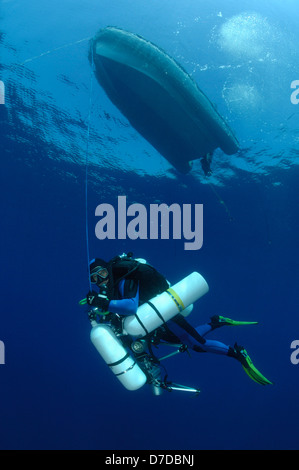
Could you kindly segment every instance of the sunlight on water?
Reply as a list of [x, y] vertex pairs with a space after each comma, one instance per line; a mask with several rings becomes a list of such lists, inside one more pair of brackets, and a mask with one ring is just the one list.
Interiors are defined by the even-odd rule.
[[276, 36], [274, 28], [268, 23], [268, 20], [257, 13], [248, 13], [246, 12], [239, 15], [234, 16], [224, 23], [220, 30], [219, 41], [220, 46], [226, 51], [236, 56], [244, 57], [244, 53], [248, 57], [259, 59], [269, 57], [270, 49], [271, 48]]
[[[215, 104], [234, 130], [241, 144], [241, 151], [235, 159], [216, 151], [213, 163], [213, 180], [215, 184], [222, 185], [235, 176], [235, 170], [242, 169], [251, 173], [263, 173], [274, 167], [287, 168], [291, 165], [298, 164], [298, 143], [297, 108], [290, 104], [290, 83], [297, 78], [295, 71], [297, 62], [291, 37], [281, 26], [256, 12], [244, 12], [229, 18], [220, 12], [210, 17], [207, 38], [212, 54], [204, 55], [202, 44], [198, 53], [192, 53], [192, 45], [188, 42], [182, 54], [174, 56], [184, 66], [188, 65], [195, 80], [214, 103], [215, 89]], [[88, 40], [86, 31], [79, 39], [64, 42], [59, 41], [53, 49], [47, 48], [41, 52], [32, 45], [32, 56], [27, 51], [16, 60], [11, 38], [3, 36], [2, 40], [7, 61], [13, 73], [7, 97], [8, 122], [15, 128], [14, 118], [18, 120], [25, 134], [14, 138], [30, 143], [35, 136], [48, 145], [47, 158], [58, 162], [64, 160], [80, 165], [85, 165], [90, 92], [92, 96], [89, 162], [97, 168], [121, 169], [125, 172], [133, 172], [142, 176], [151, 175], [159, 177], [167, 174], [168, 178], [180, 178], [168, 162], [135, 131], [117, 109], [111, 103], [94, 79], [91, 90], [90, 85], [91, 70], [87, 58]], [[202, 18], [194, 17], [192, 22], [180, 21], [176, 24], [180, 31], [180, 44], [185, 44], [183, 37], [191, 39], [196, 30], [195, 40], [202, 34]], [[192, 175], [206, 184], [199, 161], [194, 161]], [[28, 164], [34, 165], [28, 152]], [[214, 84], [209, 91], [209, 83]], [[170, 42], [169, 51], [174, 45]]]
[[228, 107], [231, 112], [234, 111], [243, 113], [244, 112], [257, 110], [260, 104], [262, 99], [260, 96], [256, 86], [248, 83], [234, 83], [228, 87], [224, 86], [222, 94]]

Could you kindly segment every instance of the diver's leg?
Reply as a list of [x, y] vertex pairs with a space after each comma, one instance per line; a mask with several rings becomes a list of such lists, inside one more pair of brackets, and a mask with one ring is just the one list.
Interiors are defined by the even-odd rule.
[[195, 328], [198, 333], [202, 336], [206, 335], [210, 332], [223, 326], [233, 326], [254, 325], [258, 323], [256, 322], [240, 321], [236, 321], [219, 315], [215, 315], [211, 317], [211, 321], [207, 324], [201, 325]]
[[207, 334], [213, 330], [212, 325], [210, 323], [206, 323], [208, 324], [205, 324], [195, 327], [196, 331], [203, 337], [207, 335]]
[[198, 352], [209, 352], [217, 354], [227, 355], [229, 351], [229, 346], [225, 345], [225, 344], [215, 340], [206, 340], [203, 336], [212, 330], [212, 326], [208, 324], [200, 326], [194, 329], [193, 327], [188, 331], [182, 328], [183, 325], [186, 329], [187, 327], [186, 322], [181, 319], [176, 319], [175, 322], [171, 320], [168, 322], [171, 332], [175, 334], [179, 338], [182, 343], [186, 345], [190, 348]]
[[241, 346], [235, 344], [233, 348], [217, 341], [213, 341], [207, 340], [204, 344], [194, 345], [192, 349], [197, 352], [207, 352], [219, 354], [224, 355], [234, 358], [240, 362], [244, 370], [251, 379], [259, 384], [264, 385], [273, 384], [268, 379], [259, 372], [253, 364], [246, 350]]
[[217, 354], [222, 355], [230, 355], [230, 351], [232, 348], [221, 342], [216, 340], [205, 340], [205, 342], [204, 343], [199, 345], [194, 342], [193, 346], [192, 344], [192, 349], [197, 352], [205, 352]]
[[[245, 348], [236, 344], [232, 347], [229, 346], [217, 340], [208, 340], [204, 338], [206, 334], [214, 329], [212, 323], [200, 326], [194, 329], [193, 330], [193, 336], [191, 336], [192, 328], [188, 331], [182, 329], [177, 322], [169, 322], [171, 325], [171, 330], [175, 329], [175, 333], [182, 343], [186, 345], [191, 349], [197, 352], [205, 352], [232, 357], [240, 362], [248, 376], [257, 383], [264, 385], [272, 383], [260, 373], [253, 364]], [[221, 325], [226, 324], [232, 324], [225, 322], [221, 322]], [[180, 323], [184, 326], [184, 321]], [[246, 324], [251, 324], [253, 323], [246, 322]]]

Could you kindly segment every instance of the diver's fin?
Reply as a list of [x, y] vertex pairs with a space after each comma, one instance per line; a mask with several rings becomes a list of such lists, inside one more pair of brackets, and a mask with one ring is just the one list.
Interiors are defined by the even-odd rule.
[[241, 321], [233, 320], [229, 318], [218, 315], [214, 315], [211, 319], [211, 325], [213, 329], [226, 325], [231, 326], [254, 325], [259, 323], [257, 322]]
[[274, 384], [261, 374], [253, 364], [252, 361], [247, 352], [242, 346], [238, 346], [236, 343], [234, 347], [235, 354], [235, 358], [241, 362], [243, 368], [247, 375], [254, 381], [262, 385], [272, 385]]
[[252, 365], [250, 368], [246, 368], [245, 366], [242, 366], [247, 375], [254, 381], [262, 385], [273, 385], [273, 383], [266, 378]]

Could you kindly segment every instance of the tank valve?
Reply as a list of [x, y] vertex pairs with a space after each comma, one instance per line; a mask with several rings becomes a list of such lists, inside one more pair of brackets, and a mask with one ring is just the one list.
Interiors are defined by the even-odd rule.
[[145, 351], [146, 347], [146, 342], [143, 340], [136, 340], [131, 344], [131, 348], [134, 353], [139, 354], [143, 353]]

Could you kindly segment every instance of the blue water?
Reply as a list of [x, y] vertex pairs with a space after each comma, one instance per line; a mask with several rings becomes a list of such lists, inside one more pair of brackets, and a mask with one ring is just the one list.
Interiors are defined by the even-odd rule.
[[[5, 84], [5, 105], [0, 105], [1, 129], [1, 302], [0, 339], [5, 345], [5, 364], [0, 366], [0, 449], [298, 449], [298, 381], [299, 365], [291, 364], [291, 342], [299, 337], [298, 302], [298, 189], [299, 159], [298, 106], [291, 103], [291, 82], [298, 79], [298, 2], [263, 1], [141, 0], [36, 1], [1, 0], [1, 55], [0, 78]], [[126, 391], [108, 369], [89, 341], [90, 326], [85, 311], [78, 303], [88, 290], [85, 224], [85, 165], [89, 111], [90, 118], [88, 208], [90, 255], [108, 258], [126, 251], [147, 259], [174, 282], [197, 269], [209, 282], [210, 292], [198, 302], [189, 320], [194, 326], [206, 321], [215, 314], [260, 322], [256, 327], [224, 328], [213, 333], [212, 337], [231, 345], [236, 341], [246, 347], [256, 365], [275, 385], [263, 388], [250, 380], [236, 361], [222, 356], [198, 354], [176, 356], [165, 363], [171, 380], [200, 388], [202, 393], [196, 398], [177, 392], [154, 397], [147, 386], [135, 392]], [[206, 180], [197, 161], [189, 175], [181, 175], [129, 126], [127, 121], [110, 102], [91, 74], [87, 56], [89, 39], [99, 28], [114, 25], [137, 33], [157, 44], [180, 62], [214, 103], [234, 130], [241, 144], [242, 152], [230, 157], [215, 151], [212, 178]], [[98, 240], [94, 235], [96, 205], [105, 202], [115, 205], [118, 195], [126, 195], [129, 203], [138, 202], [148, 207], [152, 203], [204, 204], [204, 245], [199, 251], [185, 251], [182, 240]]]

